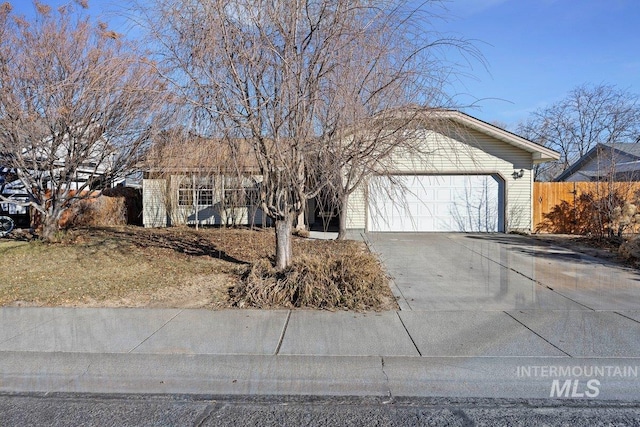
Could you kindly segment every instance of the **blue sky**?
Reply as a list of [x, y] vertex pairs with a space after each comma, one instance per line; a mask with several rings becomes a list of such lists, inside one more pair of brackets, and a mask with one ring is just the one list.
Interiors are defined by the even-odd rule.
[[607, 83], [640, 94], [640, 0], [453, 0], [446, 4], [453, 16], [442, 28], [470, 39], [475, 39], [488, 64], [488, 71], [477, 65], [472, 71], [476, 79], [465, 79], [465, 85], [458, 84], [453, 92], [460, 93], [459, 100], [464, 104], [477, 103], [478, 107], [467, 111], [483, 120], [504, 122], [512, 127], [535, 110], [563, 98], [575, 86], [585, 83]]
[[[446, 0], [448, 21], [434, 21], [435, 30], [474, 40], [486, 59], [488, 69], [477, 63], [465, 71], [470, 75], [454, 85], [450, 90], [460, 105], [475, 105], [466, 112], [486, 121], [506, 123], [512, 129], [533, 111], [561, 99], [575, 86], [585, 83], [597, 84], [602, 83], [612, 84], [635, 93], [640, 93], [640, 0]], [[114, 9], [119, 2], [114, 0], [89, 0], [91, 14], [95, 16]], [[9, 0], [19, 12], [30, 13], [32, 9], [31, 0]], [[44, 0], [47, 4], [60, 5], [68, 1]]]

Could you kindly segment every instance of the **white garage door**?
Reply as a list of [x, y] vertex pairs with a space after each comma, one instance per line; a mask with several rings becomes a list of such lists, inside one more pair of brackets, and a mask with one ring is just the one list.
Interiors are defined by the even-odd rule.
[[475, 232], [493, 232], [504, 231], [504, 183], [499, 177], [491, 175], [408, 175], [407, 176], [379, 177], [372, 179], [369, 190], [368, 225], [369, 231], [399, 231], [436, 232], [440, 231]]

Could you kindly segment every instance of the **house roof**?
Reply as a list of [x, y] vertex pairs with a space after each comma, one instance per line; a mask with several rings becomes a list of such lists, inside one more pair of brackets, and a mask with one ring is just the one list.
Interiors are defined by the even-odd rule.
[[560, 154], [556, 151], [522, 137], [516, 134], [491, 124], [459, 111], [450, 110], [436, 111], [436, 117], [441, 116], [441, 118], [450, 120], [461, 125], [493, 137], [499, 140], [528, 152], [532, 154], [534, 163], [539, 163], [556, 160], [560, 159]]
[[640, 159], [640, 143], [615, 143], [611, 144], [602, 144], [607, 146], [620, 153], [624, 153], [634, 157]]
[[[577, 174], [585, 164], [597, 157], [600, 152], [607, 150], [611, 152], [613, 158], [615, 154], [622, 155], [627, 155], [626, 161], [616, 165], [616, 172], [628, 172], [640, 170], [640, 144], [636, 143], [614, 143], [610, 144], [598, 143], [553, 180], [557, 182], [563, 181], [572, 175]], [[586, 177], [598, 177], [602, 174], [596, 171], [581, 171], [580, 174]]]
[[[204, 169], [215, 170], [225, 172], [231, 171], [235, 172], [254, 173], [259, 171], [258, 162], [250, 145], [246, 142], [239, 140], [235, 147], [238, 155], [232, 156], [231, 146], [226, 142], [221, 140], [168, 132], [166, 138], [160, 141], [151, 149], [142, 165], [142, 169], [151, 172], [183, 172], [200, 171]], [[431, 122], [435, 120], [452, 122], [460, 126], [475, 130], [530, 153], [534, 163], [557, 160], [561, 157], [558, 152], [526, 139], [516, 134], [503, 129], [456, 110], [432, 109], [421, 107], [407, 107], [399, 109], [386, 111], [378, 114], [373, 118], [384, 120], [405, 120], [409, 123], [414, 122]], [[231, 160], [237, 161], [232, 165]]]
[[198, 172], [206, 171], [214, 173], [221, 173], [228, 172], [253, 173], [259, 170], [257, 161], [250, 146], [246, 143], [238, 140], [234, 147], [240, 155], [232, 156], [232, 148], [228, 142], [213, 138], [205, 138], [191, 135], [185, 136], [168, 135], [168, 137], [158, 141], [147, 154], [141, 165], [141, 169], [150, 172], [179, 173]]
[[422, 120], [426, 121], [437, 120], [445, 120], [487, 135], [518, 148], [531, 153], [534, 163], [539, 163], [556, 160], [560, 159], [560, 154], [556, 151], [522, 137], [516, 134], [481, 120], [462, 112], [456, 110], [438, 109], [430, 109], [422, 107], [406, 107], [398, 110], [383, 113], [383, 116], [390, 117], [397, 116], [409, 120]]

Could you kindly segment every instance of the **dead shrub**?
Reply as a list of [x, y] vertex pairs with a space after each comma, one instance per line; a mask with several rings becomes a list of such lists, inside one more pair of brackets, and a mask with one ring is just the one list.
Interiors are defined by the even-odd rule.
[[82, 199], [72, 204], [61, 221], [62, 228], [83, 227], [95, 227], [125, 225], [127, 224], [125, 197], [109, 197], [100, 195], [99, 197]]
[[619, 255], [626, 260], [635, 261], [640, 260], [640, 238], [636, 237], [621, 244], [619, 248]]
[[126, 218], [126, 224], [143, 226], [142, 217], [143, 206], [142, 193], [140, 189], [129, 187], [118, 186], [102, 190], [102, 195], [112, 198], [124, 199]]
[[239, 284], [230, 289], [230, 298], [233, 304], [238, 307], [279, 308], [306, 308], [364, 310], [378, 310], [395, 308], [395, 303], [390, 303], [393, 299], [388, 286], [388, 280], [376, 258], [358, 243], [333, 241], [316, 251], [309, 251], [295, 258], [292, 264], [283, 271], [276, 271], [269, 260], [262, 259], [252, 264], [243, 276]]

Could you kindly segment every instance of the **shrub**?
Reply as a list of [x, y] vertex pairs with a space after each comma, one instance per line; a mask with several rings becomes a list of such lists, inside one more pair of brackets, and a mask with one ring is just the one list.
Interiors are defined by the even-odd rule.
[[295, 236], [303, 238], [309, 238], [310, 236], [310, 231], [304, 228], [295, 228], [294, 230], [293, 228], [292, 234]]
[[388, 280], [375, 256], [355, 242], [345, 242], [331, 241], [323, 250], [311, 251], [294, 259], [293, 264], [283, 271], [276, 271], [269, 260], [262, 259], [252, 264], [243, 276], [239, 284], [230, 289], [230, 298], [234, 305], [240, 307], [277, 308], [309, 308], [332, 309], [340, 308], [354, 310], [377, 310], [389, 308], [390, 302], [393, 298], [388, 286]]
[[600, 197], [590, 192], [580, 194], [573, 203], [563, 201], [557, 205], [548, 213], [544, 214], [544, 221], [537, 226], [536, 231], [553, 233], [586, 235], [598, 238], [610, 237], [621, 237], [624, 232], [634, 231], [636, 225], [640, 223], [640, 216], [637, 212], [636, 203], [638, 195], [624, 197], [619, 191], [613, 190]]
[[123, 225], [127, 224], [125, 197], [109, 197], [101, 195], [95, 198], [88, 198], [77, 201], [68, 208], [60, 222], [61, 227], [65, 228], [94, 226], [106, 226]]

